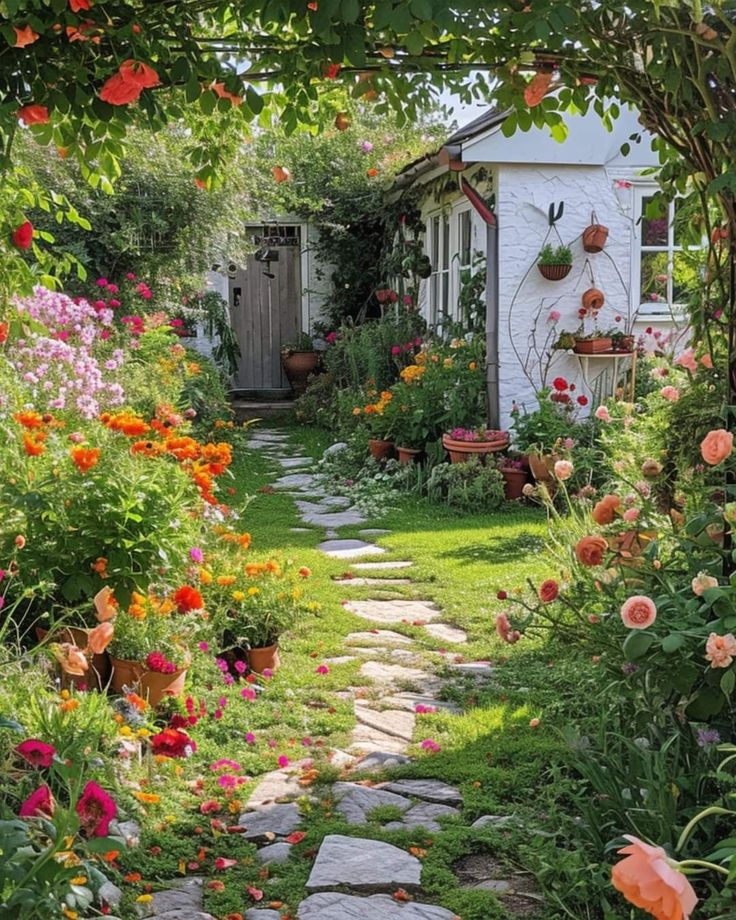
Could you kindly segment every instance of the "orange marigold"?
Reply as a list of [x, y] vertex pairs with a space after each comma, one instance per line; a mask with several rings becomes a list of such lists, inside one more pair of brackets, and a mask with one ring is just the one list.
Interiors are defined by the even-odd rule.
[[218, 576], [216, 580], [218, 585], [223, 586], [229, 586], [235, 583], [237, 579], [232, 575], [222, 575]]
[[87, 448], [79, 446], [71, 449], [70, 454], [72, 460], [81, 473], [85, 473], [97, 465], [102, 451], [98, 448]]
[[44, 453], [46, 449], [43, 443], [46, 437], [44, 433], [38, 431], [33, 434], [28, 433], [24, 433], [23, 438], [23, 442], [25, 453], [29, 456], [38, 456]]
[[42, 428], [44, 423], [42, 415], [34, 410], [27, 410], [22, 412], [16, 413], [13, 417], [16, 422], [25, 428], [30, 430]]

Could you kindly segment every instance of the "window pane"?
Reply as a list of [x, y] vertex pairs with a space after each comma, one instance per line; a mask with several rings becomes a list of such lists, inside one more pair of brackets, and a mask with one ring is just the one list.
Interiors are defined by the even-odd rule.
[[641, 259], [640, 301], [642, 304], [649, 303], [667, 303], [668, 269], [668, 252], [642, 252]]
[[669, 215], [667, 211], [658, 214], [655, 209], [654, 216], [648, 216], [651, 203], [654, 198], [645, 196], [642, 200], [642, 218], [641, 233], [642, 245], [647, 246], [667, 246], [668, 242], [668, 237]]
[[442, 227], [443, 240], [442, 245], [442, 269], [448, 269], [450, 258], [450, 226], [449, 221], [445, 218], [443, 218]]
[[447, 312], [448, 308], [449, 282], [449, 272], [442, 272], [442, 292], [441, 309], [443, 313]]
[[434, 321], [437, 313], [439, 276], [436, 274], [432, 274], [430, 281], [430, 321]]
[[465, 211], [460, 214], [459, 219], [459, 242], [460, 248], [459, 253], [461, 266], [469, 266], [471, 263], [471, 215], [470, 211]]
[[681, 252], [675, 252], [673, 256], [673, 303], [686, 303], [688, 299], [688, 292], [692, 290], [698, 280], [698, 268], [697, 259], [693, 253]]
[[439, 268], [439, 242], [440, 220], [439, 216], [435, 216], [432, 219], [431, 229], [432, 227], [431, 242], [431, 261], [433, 269], [436, 270]]

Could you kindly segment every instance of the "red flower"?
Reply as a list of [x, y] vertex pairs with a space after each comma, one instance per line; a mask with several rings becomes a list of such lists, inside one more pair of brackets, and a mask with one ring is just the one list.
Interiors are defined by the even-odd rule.
[[285, 841], [290, 844], [295, 845], [300, 843], [306, 838], [306, 833], [302, 831], [296, 831], [289, 835], [290, 836], [285, 837]]
[[49, 787], [44, 784], [34, 791], [21, 805], [18, 813], [20, 817], [27, 818], [41, 816], [52, 817], [55, 809], [55, 803]]
[[198, 610], [204, 608], [204, 601], [202, 595], [196, 588], [186, 585], [176, 590], [173, 596], [173, 600], [176, 605], [179, 612], [183, 614], [194, 610]]
[[576, 400], [579, 405], [584, 407], [584, 406], [588, 405], [589, 400], [588, 399], [585, 395], [579, 395]]
[[16, 228], [12, 235], [12, 242], [18, 249], [25, 250], [29, 249], [32, 243], [34, 228], [31, 222], [27, 220]]
[[562, 392], [568, 389], [568, 383], [564, 377], [556, 377], [552, 383], [553, 388], [558, 391]]
[[117, 813], [116, 804], [109, 794], [94, 781], [89, 781], [85, 786], [81, 796], [76, 805], [76, 810], [81, 820], [81, 826], [89, 836], [107, 836], [110, 823]]
[[220, 870], [224, 870], [232, 867], [238, 864], [238, 860], [222, 857], [217, 857], [214, 864], [216, 869]]
[[187, 748], [190, 748], [192, 751], [196, 749], [196, 745], [192, 738], [185, 732], [178, 729], [167, 728], [160, 733], [151, 737], [150, 742], [153, 753], [157, 755], [162, 755], [170, 757], [183, 757], [187, 755]]
[[9, 335], [10, 326], [8, 322], [0, 322], [0, 345], [5, 343]]
[[31, 766], [47, 768], [51, 766], [56, 750], [52, 745], [36, 739], [29, 739], [16, 746], [15, 751], [23, 757]]
[[98, 464], [101, 452], [99, 448], [87, 448], [79, 446], [71, 449], [70, 454], [72, 460], [80, 472], [85, 473]]
[[559, 586], [555, 579], [547, 579], [540, 585], [538, 594], [540, 599], [543, 603], [549, 603], [553, 601], [558, 597], [559, 591]]
[[223, 82], [216, 82], [212, 84], [211, 88], [218, 97], [230, 100], [233, 106], [237, 106], [242, 105], [243, 97], [230, 92], [227, 90]]
[[69, 0], [69, 5], [73, 13], [77, 13], [81, 11], [86, 11], [91, 9], [91, 0]]
[[326, 79], [336, 79], [339, 74], [341, 70], [341, 64], [337, 63], [331, 63], [326, 65], [324, 69], [324, 75]]
[[16, 115], [19, 120], [23, 120], [26, 125], [40, 124], [44, 124], [48, 123], [50, 119], [49, 112], [47, 107], [39, 104], [29, 104], [18, 109]]
[[137, 100], [144, 89], [153, 87], [160, 84], [158, 73], [151, 67], [143, 62], [132, 60], [126, 60], [120, 66], [119, 71], [107, 80], [100, 90], [99, 96], [102, 100], [114, 105], [124, 105]]
[[146, 660], [146, 664], [149, 670], [160, 673], [167, 674], [171, 674], [175, 673], [177, 669], [175, 664], [167, 659], [163, 653], [155, 651], [148, 654]]
[[503, 590], [499, 590], [496, 596], [498, 600], [505, 600], [509, 597], [508, 596], [507, 592]]

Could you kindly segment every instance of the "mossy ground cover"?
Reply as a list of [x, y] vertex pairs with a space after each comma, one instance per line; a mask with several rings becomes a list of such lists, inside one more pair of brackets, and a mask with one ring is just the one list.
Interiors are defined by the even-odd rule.
[[[524, 869], [543, 879], [549, 891], [571, 885], [581, 858], [567, 848], [564, 837], [569, 749], [560, 734], [571, 714], [585, 712], [585, 685], [596, 681], [595, 665], [580, 660], [574, 648], [523, 642], [511, 647], [502, 645], [494, 633], [495, 616], [503, 607], [496, 594], [550, 573], [543, 555], [546, 521], [537, 510], [517, 507], [491, 515], [464, 515], [408, 497], [381, 519], [340, 531], [340, 536], [355, 536], [363, 526], [387, 528], [391, 533], [373, 538], [389, 551], [381, 560], [411, 559], [413, 568], [387, 574], [408, 575], [412, 583], [388, 589], [337, 584], [334, 579], [352, 568], [347, 562], [327, 557], [317, 549], [325, 530], [315, 527], [301, 533], [293, 498], [271, 487], [279, 469], [258, 451], [244, 450], [233, 463], [234, 504], [250, 495], [244, 519], [259, 552], [281, 551], [313, 571], [305, 587], [321, 609], [282, 638], [282, 668], [254, 703], [225, 706], [219, 719], [205, 719], [196, 727], [197, 761], [171, 764], [171, 788], [164, 791], [165, 805], [154, 805], [139, 846], [120, 855], [121, 876], [140, 872], [142, 881], [127, 886], [122, 916], [135, 916], [142, 884], [166, 887], [170, 880], [192, 874], [206, 875], [205, 908], [220, 919], [255, 906], [252, 891], [262, 892], [261, 907], [273, 902], [288, 918], [294, 916], [314, 857], [325, 834], [338, 833], [382, 839], [422, 854], [424, 900], [440, 902], [466, 920], [492, 920], [509, 916], [502, 900], [488, 890], [459, 891], [451, 868], [461, 857], [478, 852], [490, 852], [512, 871]], [[432, 601], [443, 610], [442, 621], [466, 629], [470, 641], [461, 649], [465, 660], [492, 660], [498, 670], [487, 684], [447, 674], [459, 646], [444, 652], [421, 627], [402, 623], [392, 628], [413, 638], [433, 671], [449, 676], [444, 695], [460, 709], [459, 715], [441, 711], [418, 717], [414, 763], [393, 770], [393, 776], [436, 778], [458, 786], [464, 798], [462, 821], [450, 820], [441, 833], [384, 830], [387, 817], [377, 812], [369, 825], [358, 828], [347, 825], [330, 798], [330, 786], [340, 772], [328, 762], [327, 751], [348, 747], [354, 720], [352, 703], [337, 692], [364, 682], [357, 674], [361, 661], [331, 666], [326, 674], [316, 672], [323, 659], [347, 653], [342, 639], [350, 632], [369, 628], [342, 605], [349, 598], [415, 598]], [[226, 824], [234, 822], [261, 774], [275, 768], [284, 754], [294, 763], [309, 756], [315, 767], [301, 801], [306, 835], [283, 867], [262, 868], [251, 844], [211, 823], [212, 816], [200, 814], [201, 799], [191, 794], [205, 763], [224, 757], [237, 761], [252, 780], [240, 788], [227, 813], [214, 815]], [[330, 440], [319, 429], [289, 429], [301, 452], [317, 458]], [[194, 687], [216, 692], [217, 675], [205, 659], [194, 663]], [[514, 815], [523, 823], [473, 830], [467, 825], [485, 815]], [[538, 913], [543, 917], [587, 916], [548, 902]], [[236, 867], [217, 872], [215, 858], [239, 859]], [[423, 752], [418, 745], [427, 737], [441, 746], [436, 753]]]

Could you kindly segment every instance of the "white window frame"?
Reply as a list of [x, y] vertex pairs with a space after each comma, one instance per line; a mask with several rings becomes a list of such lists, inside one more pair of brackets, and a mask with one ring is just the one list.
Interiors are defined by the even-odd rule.
[[[452, 257], [452, 226], [451, 215], [445, 210], [436, 210], [427, 216], [427, 254], [431, 262], [432, 272], [428, 280], [428, 321], [431, 327], [437, 325], [443, 314], [447, 314], [451, 307], [450, 301], [452, 294], [450, 280]], [[446, 235], [449, 235], [446, 254], [444, 244]]]
[[[452, 301], [450, 313], [454, 319], [458, 319], [459, 298], [462, 285], [461, 276], [463, 271], [469, 271], [473, 274], [474, 262], [474, 240], [473, 209], [470, 203], [461, 203], [461, 206], [456, 209], [453, 215], [453, 221], [455, 232], [454, 246], [451, 239], [451, 249], [453, 253], [451, 260], [453, 267]], [[468, 261], [463, 263], [462, 240], [462, 223], [466, 214], [468, 218], [468, 227], [469, 233], [467, 257]]]
[[[673, 290], [674, 284], [673, 272], [674, 264], [674, 253], [687, 251], [687, 248], [674, 243], [674, 227], [675, 205], [673, 200], [668, 205], [668, 239], [667, 246], [657, 246], [643, 247], [642, 242], [643, 216], [643, 201], [652, 197], [661, 189], [656, 182], [635, 184], [634, 191], [634, 230], [632, 239], [631, 288], [632, 305], [635, 317], [642, 318], [659, 316], [680, 320], [686, 315], [686, 304], [675, 303]], [[667, 271], [667, 301], [642, 300], [641, 283], [642, 254], [647, 252], [668, 252]]]

